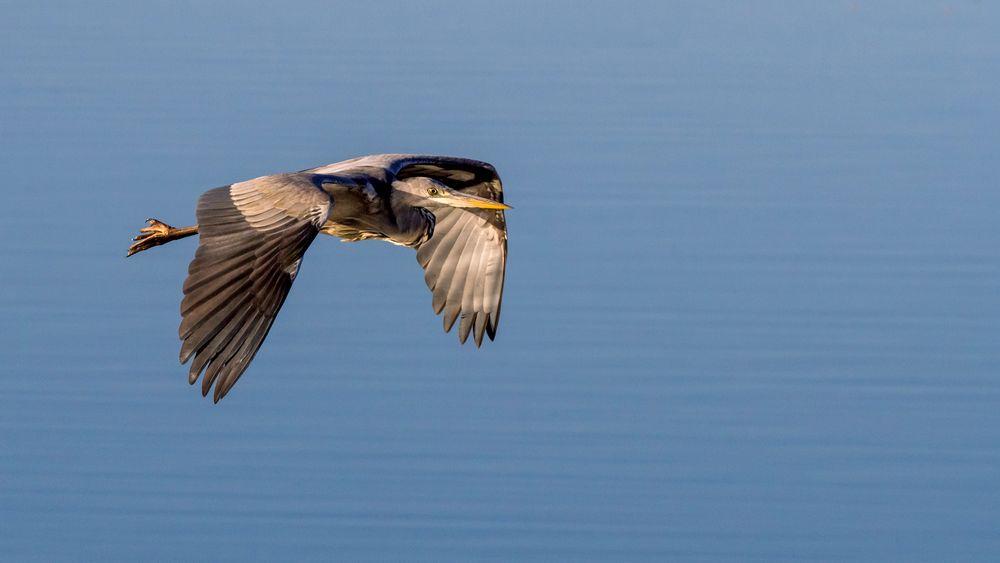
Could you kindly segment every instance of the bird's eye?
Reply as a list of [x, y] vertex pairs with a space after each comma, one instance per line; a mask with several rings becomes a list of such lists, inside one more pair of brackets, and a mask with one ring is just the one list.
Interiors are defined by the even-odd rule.
[[439, 193], [438, 189], [436, 188], [428, 188], [428, 194], [431, 196], [437, 196]]

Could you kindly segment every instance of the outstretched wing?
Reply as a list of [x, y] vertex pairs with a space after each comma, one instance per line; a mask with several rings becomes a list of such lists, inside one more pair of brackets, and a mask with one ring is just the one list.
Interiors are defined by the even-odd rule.
[[[504, 283], [507, 252], [507, 234], [503, 210], [468, 208], [440, 208], [434, 210], [436, 221], [432, 237], [417, 249], [417, 259], [425, 271], [425, 280], [433, 296], [433, 307], [437, 314], [443, 313], [444, 330], [448, 333], [459, 318], [459, 340], [464, 343], [472, 331], [478, 347], [486, 334], [493, 341], [498, 326]], [[461, 158], [409, 156], [401, 159], [394, 176], [401, 179], [417, 176], [427, 176], [443, 182], [452, 188], [503, 203], [502, 184], [494, 168], [486, 163]]]
[[215, 382], [214, 402], [224, 397], [246, 369], [260, 347], [288, 293], [305, 251], [329, 215], [332, 202], [329, 196], [302, 176], [278, 174], [207, 191], [199, 200], [197, 211], [200, 241], [184, 285], [179, 334], [182, 341], [180, 360], [182, 364], [193, 358], [188, 379], [193, 385], [203, 370], [202, 392], [205, 396]]

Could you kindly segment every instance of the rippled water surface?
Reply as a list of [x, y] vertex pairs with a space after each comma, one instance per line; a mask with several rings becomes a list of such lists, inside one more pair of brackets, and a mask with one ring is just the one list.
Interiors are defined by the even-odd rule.
[[[996, 561], [1000, 556], [1000, 336], [999, 10], [990, 2], [837, 2], [348, 4], [0, 3], [0, 273], [0, 558], [12, 560], [751, 561]], [[509, 270], [500, 335], [478, 350], [442, 333], [411, 251], [375, 242], [316, 241], [264, 349], [232, 393], [217, 406], [199, 396], [176, 361], [179, 291], [196, 242], [184, 240], [125, 260], [127, 242], [148, 215], [186, 225], [204, 189], [264, 174], [296, 170], [371, 152], [441, 152], [489, 160], [500, 170], [511, 205]]]

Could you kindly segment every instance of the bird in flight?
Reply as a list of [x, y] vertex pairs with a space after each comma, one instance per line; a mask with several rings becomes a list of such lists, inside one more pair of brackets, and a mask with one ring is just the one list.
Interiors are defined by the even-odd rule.
[[191, 361], [188, 380], [192, 385], [202, 376], [202, 394], [206, 397], [214, 384], [214, 403], [225, 397], [258, 352], [297, 275], [305, 251], [318, 233], [328, 234], [346, 241], [378, 239], [415, 249], [437, 314], [443, 313], [445, 333], [459, 322], [458, 337], [463, 344], [471, 333], [478, 347], [486, 336], [494, 340], [499, 320], [507, 256], [507, 235], [501, 182], [493, 165], [465, 158], [395, 154], [366, 156], [306, 170], [265, 176], [209, 190], [197, 201], [197, 225], [176, 228], [151, 218], [129, 248], [127, 256], [197, 233], [200, 241], [183, 286], [180, 363]]

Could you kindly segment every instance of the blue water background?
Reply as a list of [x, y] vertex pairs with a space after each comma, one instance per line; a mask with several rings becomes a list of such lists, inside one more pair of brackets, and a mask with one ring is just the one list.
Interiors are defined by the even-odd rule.
[[[728, 561], [995, 561], [1000, 559], [1000, 167], [1000, 8], [992, 2], [711, 2], [149, 3], [56, 1], [0, 3], [0, 558], [5, 560]], [[510, 260], [499, 338], [478, 350], [442, 333], [411, 251], [375, 242], [348, 245], [324, 236], [311, 248], [282, 314], [250, 370], [220, 406], [201, 398], [177, 362], [180, 288], [196, 243], [189, 239], [125, 260], [127, 242], [147, 216], [188, 225], [199, 193], [217, 185], [376, 152], [452, 153], [493, 162], [502, 174], [509, 204]]]

